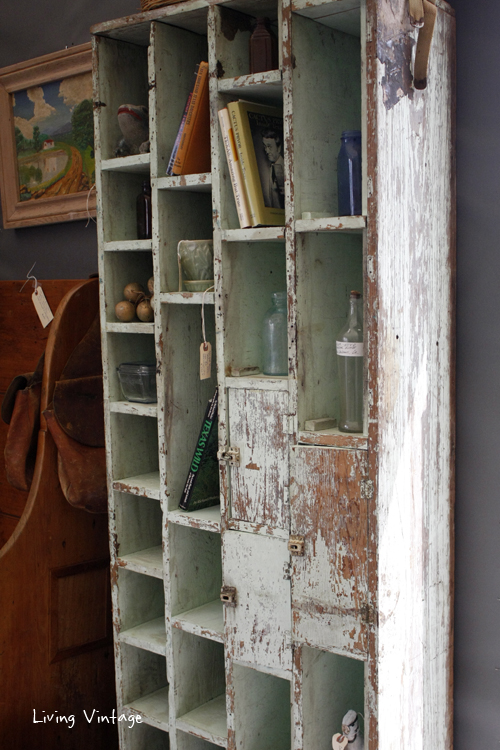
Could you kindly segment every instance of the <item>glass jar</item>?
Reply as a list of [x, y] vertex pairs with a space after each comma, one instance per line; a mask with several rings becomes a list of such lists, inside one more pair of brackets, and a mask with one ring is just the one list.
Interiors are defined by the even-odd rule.
[[363, 432], [363, 308], [361, 294], [355, 290], [350, 293], [349, 312], [346, 324], [337, 336], [336, 347], [338, 365], [340, 409], [339, 426], [341, 432]]
[[338, 216], [361, 215], [362, 210], [361, 203], [361, 185], [362, 181], [361, 164], [361, 131], [352, 130], [342, 132], [341, 139], [341, 147], [338, 155], [337, 164], [338, 198]]
[[137, 196], [136, 204], [137, 226], [137, 238], [141, 240], [144, 239], [152, 239], [152, 217], [151, 194], [151, 187], [149, 181], [144, 181], [143, 184], [141, 193]]
[[272, 307], [267, 311], [263, 321], [262, 333], [263, 353], [263, 357], [262, 370], [265, 375], [284, 376], [288, 375], [288, 348], [287, 325], [287, 292], [276, 292], [271, 295], [272, 303]]

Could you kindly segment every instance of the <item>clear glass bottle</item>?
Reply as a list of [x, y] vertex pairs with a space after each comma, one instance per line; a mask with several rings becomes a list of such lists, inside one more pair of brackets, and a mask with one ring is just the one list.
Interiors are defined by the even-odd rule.
[[263, 323], [262, 332], [263, 354], [263, 360], [262, 365], [263, 373], [267, 375], [284, 376], [288, 375], [288, 349], [287, 326], [287, 296], [286, 292], [276, 292], [271, 295], [272, 302], [272, 306], [266, 313]]
[[361, 294], [353, 290], [350, 294], [350, 304], [348, 317], [345, 325], [337, 336], [336, 344], [339, 378], [339, 388], [340, 406], [339, 431], [352, 433], [363, 431], [363, 309]]
[[151, 194], [151, 187], [149, 181], [144, 181], [141, 192], [137, 197], [136, 203], [137, 227], [137, 239], [152, 239], [152, 217]]
[[341, 147], [338, 155], [337, 164], [338, 198], [338, 216], [361, 215], [361, 185], [362, 181], [361, 164], [361, 131], [352, 130], [342, 132], [341, 139]]

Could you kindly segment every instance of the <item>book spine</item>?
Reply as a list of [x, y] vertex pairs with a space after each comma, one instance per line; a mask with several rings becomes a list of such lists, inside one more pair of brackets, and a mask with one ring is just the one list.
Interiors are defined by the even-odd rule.
[[227, 107], [230, 118], [230, 124], [232, 128], [236, 147], [240, 163], [244, 186], [250, 217], [250, 226], [257, 226], [258, 202], [256, 188], [252, 179], [249, 164], [248, 154], [247, 150], [244, 146], [242, 136], [242, 129], [240, 125], [240, 114], [238, 110], [238, 102], [230, 102]]
[[208, 404], [193, 456], [188, 475], [179, 504], [179, 508], [183, 510], [188, 510], [190, 499], [196, 479], [198, 470], [212, 430], [217, 417], [218, 405], [218, 389], [216, 389], [215, 394]]
[[178, 149], [186, 119], [188, 111], [192, 96], [192, 92], [190, 92], [185, 107], [182, 119], [179, 128], [171, 155], [169, 161], [166, 172], [167, 175], [173, 175], [173, 168]]
[[219, 120], [230, 176], [240, 227], [245, 228], [252, 226], [250, 214], [245, 193], [243, 175], [232, 129], [227, 108], [218, 111]]
[[169, 161], [166, 172], [167, 175], [173, 175], [173, 168], [179, 145], [182, 135], [192, 97], [193, 90], [196, 83], [199, 68], [199, 64], [197, 64], [194, 71], [191, 87], [186, 101], [183, 113], [174, 144]]
[[195, 117], [196, 110], [199, 105], [200, 95], [201, 90], [208, 73], [208, 62], [200, 62], [198, 72], [182, 133], [174, 163], [173, 174], [177, 175], [182, 174], [183, 163], [189, 144], [191, 134]]

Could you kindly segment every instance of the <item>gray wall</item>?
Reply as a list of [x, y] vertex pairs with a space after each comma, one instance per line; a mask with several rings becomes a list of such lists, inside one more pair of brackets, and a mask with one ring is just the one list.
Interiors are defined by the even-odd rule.
[[500, 89], [498, 79], [500, 64], [500, 3], [496, 0], [454, 0], [457, 17], [458, 110], [457, 115], [458, 205], [457, 350], [457, 492], [456, 501], [455, 716], [456, 748], [460, 750], [470, 747], [498, 748], [500, 740], [500, 383], [500, 234], [498, 223], [500, 212]]
[[[3, 0], [0, 4], [0, 68], [90, 41], [90, 25], [137, 12], [140, 6], [140, 0], [52, 0]], [[54, 278], [84, 278], [97, 271], [97, 242], [94, 222], [81, 221], [18, 229], [4, 229], [0, 220], [0, 279], [23, 279], [36, 260], [36, 266], [34, 272], [39, 279]]]
[[[457, 148], [458, 168], [457, 415], [458, 426], [457, 447], [456, 557], [455, 750], [467, 750], [474, 747], [493, 749], [500, 743], [500, 470], [500, 291], [500, 231], [497, 224], [500, 211], [500, 43], [500, 3], [496, 0], [452, 0], [457, 13], [458, 81]], [[0, 33], [0, 67], [90, 40], [88, 29], [91, 24], [135, 12], [140, 0], [70, 0], [27, 0], [3, 3]], [[22, 279], [35, 260], [38, 278], [79, 278], [97, 270], [97, 250], [94, 226], [79, 222], [14, 230], [0, 230], [0, 279]]]

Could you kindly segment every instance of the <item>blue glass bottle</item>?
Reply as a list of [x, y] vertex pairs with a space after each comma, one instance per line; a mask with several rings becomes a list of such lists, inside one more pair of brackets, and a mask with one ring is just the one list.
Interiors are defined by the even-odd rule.
[[276, 292], [272, 294], [272, 306], [267, 312], [264, 318], [262, 330], [263, 357], [262, 370], [265, 375], [284, 376], [288, 375], [288, 349], [287, 326], [287, 292]]
[[361, 185], [362, 181], [361, 170], [361, 131], [351, 130], [342, 132], [341, 141], [341, 147], [338, 155], [337, 164], [338, 194], [338, 216], [361, 215]]

